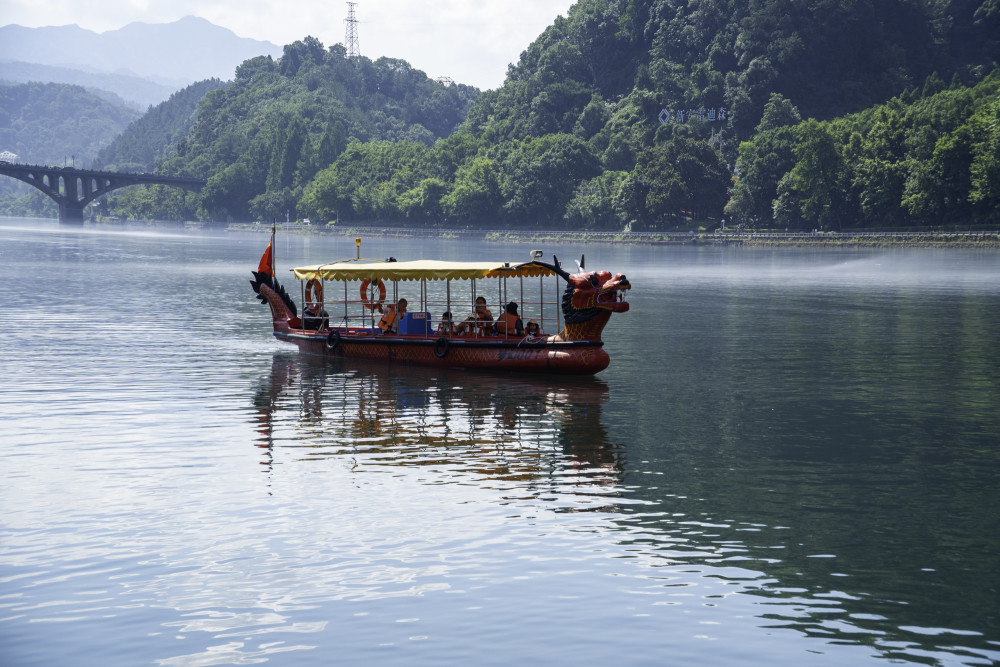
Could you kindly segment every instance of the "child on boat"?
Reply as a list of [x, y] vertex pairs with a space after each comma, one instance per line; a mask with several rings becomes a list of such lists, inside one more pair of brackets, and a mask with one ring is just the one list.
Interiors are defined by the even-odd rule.
[[455, 327], [452, 320], [452, 315], [450, 311], [446, 311], [442, 314], [442, 318], [437, 328], [437, 335], [453, 335], [455, 332]]

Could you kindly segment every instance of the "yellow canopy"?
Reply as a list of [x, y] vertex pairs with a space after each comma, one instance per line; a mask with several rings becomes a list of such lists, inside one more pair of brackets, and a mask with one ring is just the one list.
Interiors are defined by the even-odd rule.
[[534, 277], [556, 275], [551, 269], [531, 263], [521, 264], [497, 262], [457, 262], [433, 260], [421, 260], [401, 262], [383, 262], [375, 260], [343, 260], [327, 264], [299, 267], [292, 269], [294, 276], [300, 280], [318, 278], [328, 281], [345, 281], [378, 280], [400, 281], [423, 280], [463, 280], [501, 277]]

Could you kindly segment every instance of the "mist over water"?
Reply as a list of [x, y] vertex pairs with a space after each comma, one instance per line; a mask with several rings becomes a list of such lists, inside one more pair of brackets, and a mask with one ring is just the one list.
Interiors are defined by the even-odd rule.
[[[613, 316], [604, 334], [612, 365], [594, 379], [507, 376], [306, 357], [270, 337], [270, 315], [250, 291], [249, 278], [268, 240], [264, 234], [75, 229], [29, 220], [0, 221], [3, 345], [0, 351], [0, 654], [3, 664], [436, 664], [844, 664], [885, 662], [982, 665], [1000, 661], [1000, 492], [1000, 255], [994, 251], [913, 249], [892, 251], [581, 246], [549, 247], [566, 266], [585, 253], [587, 267], [625, 273], [632, 283], [630, 312]], [[525, 260], [531, 247], [458, 241], [365, 238], [363, 257]], [[279, 232], [276, 259], [281, 281], [298, 294], [287, 268], [355, 256], [353, 237], [293, 237]]]

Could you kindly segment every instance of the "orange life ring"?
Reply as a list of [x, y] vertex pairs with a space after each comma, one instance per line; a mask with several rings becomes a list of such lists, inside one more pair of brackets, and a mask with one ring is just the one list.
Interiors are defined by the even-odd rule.
[[380, 309], [383, 304], [386, 297], [386, 288], [382, 280], [378, 280], [375, 285], [378, 290], [378, 300], [374, 302], [374, 293], [369, 297], [369, 287], [373, 282], [370, 280], [365, 280], [361, 283], [360, 290], [360, 295], [363, 305], [372, 310]]
[[321, 282], [318, 279], [314, 278], [308, 281], [305, 286], [305, 304], [307, 307], [311, 307], [322, 302], [323, 300], [323, 287]]

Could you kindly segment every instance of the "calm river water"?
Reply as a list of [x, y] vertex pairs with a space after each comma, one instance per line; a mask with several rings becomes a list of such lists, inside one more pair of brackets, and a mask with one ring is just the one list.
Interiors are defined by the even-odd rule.
[[[0, 664], [9, 665], [437, 664], [840, 665], [851, 663], [989, 664], [1000, 660], [1000, 253], [990, 250], [832, 250], [563, 246], [545, 249], [566, 260], [585, 252], [588, 267], [626, 273], [633, 284], [631, 312], [614, 316], [605, 333], [613, 365], [594, 379], [509, 377], [308, 358], [271, 338], [269, 311], [254, 299], [248, 281], [267, 242], [265, 233], [115, 231], [9, 219], [0, 222], [0, 441]], [[529, 247], [451, 240], [372, 239], [363, 242], [369, 257], [522, 260]], [[354, 255], [353, 238], [286, 236], [279, 231], [277, 268]]]

